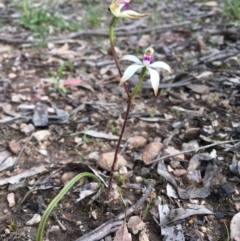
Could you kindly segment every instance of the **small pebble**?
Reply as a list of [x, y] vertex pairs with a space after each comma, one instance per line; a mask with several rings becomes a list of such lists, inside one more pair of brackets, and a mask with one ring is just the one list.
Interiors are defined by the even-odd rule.
[[[105, 153], [102, 153], [97, 163], [102, 169], [109, 171], [111, 171], [111, 169], [113, 162], [115, 153], [113, 152], [109, 152]], [[119, 154], [117, 156], [118, 159], [115, 167], [115, 171], [119, 170], [121, 166], [127, 166], [127, 162], [124, 158], [124, 157]]]
[[137, 183], [141, 183], [143, 180], [144, 179], [140, 176], [136, 176], [135, 179]]
[[148, 235], [146, 234], [145, 230], [142, 230], [139, 235], [139, 241], [149, 241]]
[[34, 215], [30, 220], [26, 222], [26, 225], [33, 226], [31, 225], [38, 224], [41, 220], [41, 215], [39, 214], [34, 214]]
[[94, 220], [97, 220], [97, 212], [95, 210], [91, 212], [91, 214]]
[[8, 209], [4, 209], [3, 212], [5, 214], [9, 213], [9, 210]]
[[54, 233], [60, 233], [60, 227], [57, 225], [55, 225], [51, 227], [49, 231], [49, 232]]
[[128, 172], [128, 171], [126, 167], [124, 166], [122, 166], [119, 170], [119, 172], [121, 175], [129, 173]]
[[199, 226], [198, 229], [200, 231], [204, 233], [208, 231], [208, 229], [207, 228], [203, 226]]
[[61, 182], [63, 183], [67, 183], [66, 182], [71, 180], [71, 179], [79, 173], [76, 172], [66, 172], [62, 175], [61, 180]]
[[142, 147], [147, 143], [147, 139], [141, 136], [133, 136], [135, 137], [130, 137], [127, 142], [128, 142], [130, 148], [137, 148]]
[[145, 224], [141, 219], [139, 216], [134, 216], [130, 217], [130, 218], [128, 222], [128, 227], [133, 234], [136, 234], [144, 228]]
[[145, 148], [142, 155], [143, 162], [147, 165], [156, 158], [163, 147], [163, 144], [159, 142], [153, 142], [149, 144], [148, 144]]
[[7, 199], [8, 201], [9, 207], [11, 207], [15, 206], [15, 198], [14, 193], [10, 193], [7, 195]]
[[42, 130], [38, 131], [34, 133], [33, 132], [33, 137], [38, 141], [40, 142], [43, 141], [47, 140], [51, 135], [51, 133], [47, 130]]

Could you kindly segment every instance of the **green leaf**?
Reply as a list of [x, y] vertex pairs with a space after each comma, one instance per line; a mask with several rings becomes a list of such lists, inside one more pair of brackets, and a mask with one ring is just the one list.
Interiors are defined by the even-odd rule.
[[93, 179], [99, 183], [102, 189], [103, 187], [103, 185], [98, 177], [93, 174], [88, 172], [83, 172], [85, 173], [81, 173], [76, 176], [69, 181], [60, 192], [52, 201], [48, 206], [43, 215], [41, 221], [39, 225], [37, 234], [36, 241], [42, 241], [43, 233], [47, 220], [53, 209], [63, 197], [76, 182], [80, 179], [84, 177], [88, 177]]

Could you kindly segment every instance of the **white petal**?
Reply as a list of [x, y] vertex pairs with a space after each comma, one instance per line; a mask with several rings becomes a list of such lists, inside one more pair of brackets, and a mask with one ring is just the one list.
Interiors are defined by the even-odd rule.
[[137, 64], [143, 65], [142, 64], [142, 63], [136, 56], [132, 55], [127, 55], [123, 56], [120, 60], [129, 60]]
[[160, 61], [156, 61], [158, 62], [155, 62], [149, 65], [149, 67], [156, 68], [162, 68], [166, 70], [170, 73], [172, 73], [171, 68], [169, 65], [164, 62]]
[[124, 73], [120, 81], [121, 84], [127, 80], [132, 77], [132, 76], [138, 69], [143, 68], [143, 65], [133, 64], [128, 67], [127, 68]]
[[150, 74], [150, 78], [152, 86], [154, 90], [155, 96], [157, 95], [159, 84], [160, 76], [159, 78], [159, 73], [155, 70], [148, 67], [147, 68]]

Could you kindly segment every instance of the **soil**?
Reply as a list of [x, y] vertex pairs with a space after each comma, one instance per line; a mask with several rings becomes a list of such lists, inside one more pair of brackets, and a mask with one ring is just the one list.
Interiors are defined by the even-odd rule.
[[[156, 197], [151, 203], [148, 198], [140, 208], [126, 218], [136, 215], [142, 218], [150, 241], [164, 240], [158, 221], [158, 195], [171, 207], [183, 207], [190, 202], [203, 205], [212, 211], [214, 215], [195, 215], [181, 220], [184, 232], [185, 240], [218, 240], [227, 240], [231, 219], [239, 210], [239, 174], [231, 172], [229, 168], [233, 158], [238, 158], [239, 149], [233, 146], [239, 138], [240, 99], [239, 95], [240, 71], [240, 46], [239, 23], [228, 11], [223, 0], [213, 1], [172, 1], [132, 1], [130, 8], [140, 12], [150, 12], [149, 16], [136, 27], [131, 28], [133, 20], [120, 20], [116, 26], [124, 29], [116, 30], [117, 36], [115, 40], [117, 55], [133, 54], [141, 58], [143, 52], [149, 45], [155, 48], [154, 61], [164, 61], [171, 66], [173, 73], [170, 75], [162, 71], [159, 93], [155, 98], [149, 79], [144, 82], [141, 90], [133, 100], [130, 113], [121, 147], [124, 158], [128, 161], [127, 172], [121, 180], [115, 178], [122, 197], [112, 201], [106, 202], [106, 189], [90, 205], [91, 195], [76, 203], [80, 193], [74, 192], [76, 185], [62, 199], [53, 212], [66, 229], [64, 232], [55, 218], [50, 217], [45, 228], [44, 240], [55, 241], [76, 240], [126, 210], [121, 198], [129, 201], [127, 208], [137, 202], [143, 195], [142, 191], [126, 188], [130, 184], [136, 184], [136, 177], [143, 177], [141, 184], [144, 187], [149, 179], [154, 179], [156, 183], [152, 192]], [[127, 97], [123, 86], [119, 84], [119, 76], [111, 55], [108, 37], [108, 25], [113, 17], [107, 9], [111, 1], [105, 3], [74, 1], [51, 2], [49, 9], [63, 13], [67, 17], [74, 19], [79, 15], [82, 28], [81, 34], [68, 30], [56, 31], [45, 40], [46, 44], [42, 46], [31, 40], [34, 36], [32, 31], [21, 26], [14, 17], [21, 9], [13, 5], [11, 1], [3, 1], [1, 9], [0, 48], [0, 101], [0, 121], [7, 117], [13, 117], [18, 113], [29, 118], [17, 118], [10, 121], [0, 122], [0, 155], [6, 150], [19, 159], [17, 164], [1, 171], [0, 180], [43, 165], [47, 169], [43, 172], [20, 181], [23, 187], [13, 187], [9, 183], [0, 187], [0, 241], [25, 241], [36, 240], [38, 224], [30, 225], [25, 224], [36, 214], [43, 214], [38, 202], [40, 196], [47, 206], [71, 177], [68, 176], [87, 171], [91, 172], [90, 167], [98, 171], [99, 175], [107, 182], [109, 178], [109, 172], [100, 168], [90, 155], [97, 152], [99, 154], [115, 150], [117, 141], [84, 135], [86, 130], [93, 130], [119, 136], [126, 109]], [[229, 147], [220, 145], [185, 154], [184, 161], [180, 161], [177, 167], [173, 167], [173, 158], [163, 160], [168, 168], [186, 170], [190, 159], [197, 153], [211, 153], [215, 148], [217, 155], [212, 161], [217, 167], [210, 185], [210, 193], [207, 197], [194, 199], [168, 198], [166, 188], [168, 182], [157, 173], [157, 165], [145, 165], [140, 156], [148, 144], [154, 141], [165, 143], [181, 151], [185, 142], [196, 141], [201, 148], [216, 141], [229, 141]], [[26, 133], [21, 130], [33, 122], [33, 115], [29, 107], [39, 102], [51, 107], [56, 107], [71, 114], [66, 122], [51, 117], [54, 113], [49, 114], [48, 124], [43, 127], [36, 127], [32, 132]], [[61, 61], [66, 65], [61, 80], [65, 83], [66, 93], [57, 89], [51, 78], [57, 74]], [[148, 141], [143, 147], [131, 148], [127, 144], [128, 139], [134, 136], [144, 136]], [[88, 22], [89, 6], [99, 8], [99, 23], [94, 27]], [[41, 130], [49, 130], [50, 136], [42, 141], [38, 141], [30, 135]], [[184, 177], [172, 174], [174, 179], [184, 187], [189, 186]], [[16, 204], [11, 208], [6, 197], [13, 192]], [[136, 74], [126, 83], [131, 90], [138, 79]], [[235, 191], [231, 192], [220, 192], [222, 186], [227, 183]], [[207, 161], [201, 164], [201, 173], [203, 180], [206, 171]], [[92, 181], [86, 178], [76, 184], [80, 186]], [[122, 71], [126, 69], [128, 63], [121, 62]], [[132, 235], [133, 240], [139, 240], [139, 234]], [[16, 152], [11, 143], [13, 140], [18, 148]], [[21, 109], [20, 104], [26, 105], [27, 110]], [[177, 129], [178, 124], [182, 124], [181, 128]], [[47, 150], [46, 155], [40, 150]], [[111, 233], [112, 240], [116, 233]], [[95, 219], [93, 211], [98, 215]]]

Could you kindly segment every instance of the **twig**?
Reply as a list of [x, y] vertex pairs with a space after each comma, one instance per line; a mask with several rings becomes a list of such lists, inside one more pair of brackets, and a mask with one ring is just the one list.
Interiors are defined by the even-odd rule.
[[119, 153], [121, 155], [126, 149], [128, 145], [127, 141], [126, 144], [125, 142], [122, 148]]
[[[165, 31], [167, 28], [167, 30], [191, 24], [191, 21], [185, 21], [185, 22], [174, 24], [159, 25], [159, 26], [133, 31], [131, 31], [116, 33], [116, 36], [120, 37], [122, 36], [135, 35], [148, 33], [153, 31], [157, 32], [156, 33]], [[52, 43], [60, 41], [64, 41], [67, 39], [72, 39], [77, 38], [83, 36], [90, 36], [90, 37], [94, 36], [107, 37], [109, 36], [108, 31], [107, 29], [104, 29], [100, 32], [96, 30], [82, 31], [81, 31], [68, 35], [68, 37], [60, 37], [50, 38], [45, 41], [48, 42], [52, 42]], [[38, 39], [33, 40], [17, 39], [13, 36], [12, 38], [8, 38], [0, 37], [0, 42], [6, 43], [19, 44], [36, 44], [36, 45], [42, 42], [42, 40]]]
[[[128, 209], [127, 208], [126, 215], [127, 216], [136, 211], [142, 206], [143, 202], [147, 199], [156, 183], [154, 179], [150, 179], [148, 180], [147, 181], [147, 185], [146, 190], [142, 197], [132, 206]], [[119, 220], [122, 220], [125, 216], [125, 212], [122, 213], [117, 216], [118, 221]]]
[[76, 241], [97, 241], [101, 240], [101, 239], [109, 234], [114, 232], [118, 230], [119, 226], [123, 223], [123, 221], [119, 221], [109, 220], [109, 221], [103, 224], [94, 230], [90, 232], [75, 240]]
[[95, 195], [91, 196], [91, 199], [88, 203], [89, 205], [93, 203], [100, 195], [101, 193], [101, 189], [99, 189]]
[[164, 144], [165, 148], [167, 148], [170, 142], [173, 138], [184, 125], [191, 119], [196, 115], [191, 115], [189, 116], [188, 116], [182, 120], [182, 121], [174, 130], [169, 136], [169, 137], [164, 140]]
[[229, 57], [233, 56], [239, 53], [239, 51], [235, 50], [235, 51], [227, 49], [218, 53], [212, 53], [207, 56], [202, 57], [198, 60], [194, 62], [193, 62], [192, 66], [194, 66], [204, 62], [204, 63], [206, 62], [210, 62], [218, 60], [225, 59]]
[[240, 70], [228, 69], [214, 69], [212, 70], [211, 68], [211, 71], [218, 72], [222, 72], [227, 73], [233, 75], [240, 75]]
[[236, 142], [240, 141], [240, 140], [227, 140], [229, 141], [215, 142], [213, 143], [205, 146], [189, 150], [186, 150], [181, 152], [166, 156], [158, 158], [148, 163], [148, 165], [152, 164], [161, 160], [164, 160], [169, 158], [175, 156], [182, 154], [190, 153], [190, 152], [202, 150], [204, 149], [218, 145], [227, 144], [227, 143]]
[[151, 179], [149, 180], [147, 180], [147, 185], [146, 190], [142, 197], [132, 206], [128, 209], [127, 210], [127, 211], [120, 214], [115, 218], [108, 221], [100, 226], [94, 230], [90, 232], [75, 240], [76, 241], [97, 241], [104, 237], [110, 233], [115, 232], [118, 228], [118, 227], [124, 222], [119, 220], [121, 220], [125, 217], [136, 211], [140, 208], [146, 199], [147, 199], [151, 192], [155, 184], [155, 180]]
[[[44, 201], [42, 196], [38, 196], [37, 198], [37, 202], [39, 209], [41, 213], [42, 214], [43, 214], [47, 206], [46, 205]], [[63, 225], [59, 219], [56, 214], [52, 213], [54, 214], [51, 214], [51, 215], [59, 225], [63, 231], [67, 231], [66, 227]]]
[[[173, 138], [178, 132], [180, 129], [181, 128], [185, 125], [185, 123], [194, 117], [194, 115], [191, 115], [187, 117], [183, 119], [183, 120], [174, 130], [169, 136], [169, 137], [165, 139], [163, 143], [164, 145], [161, 151], [157, 157], [158, 160], [162, 160], [161, 159], [164, 154], [165, 149], [167, 148], [170, 142]], [[152, 169], [154, 169], [156, 164], [158, 163], [154, 162], [151, 168]]]
[[32, 133], [31, 135], [26, 142], [20, 152], [18, 156], [12, 169], [12, 172], [16, 167], [23, 152], [26, 147], [31, 139], [33, 135]]
[[[29, 190], [18, 204], [18, 205], [15, 206], [13, 210], [14, 213], [17, 212], [17, 211], [19, 208], [26, 200], [31, 194], [34, 190], [35, 192], [35, 187], [45, 179], [46, 179], [46, 178], [46, 177], [42, 178], [41, 178], [34, 183], [34, 185], [31, 190]], [[50, 178], [52, 177], [65, 167], [67, 165], [65, 165], [59, 168], [50, 175], [47, 178]]]

